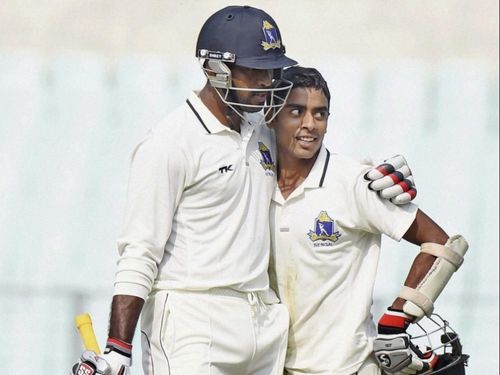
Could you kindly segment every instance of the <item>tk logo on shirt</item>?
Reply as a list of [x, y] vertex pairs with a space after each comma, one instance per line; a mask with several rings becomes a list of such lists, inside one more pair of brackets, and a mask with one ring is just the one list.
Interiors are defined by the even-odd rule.
[[234, 171], [233, 166], [232, 164], [229, 165], [220, 167], [218, 170], [220, 174], [224, 174], [225, 173]]
[[[320, 241], [324, 242], [327, 241], [332, 243], [337, 241], [341, 235], [340, 232], [335, 230], [335, 224], [334, 220], [330, 218], [326, 211], [321, 211], [317, 218], [314, 221], [314, 229], [309, 231], [308, 235], [311, 241], [315, 242]], [[323, 246], [323, 244], [324, 243], [317, 243], [313, 246]], [[328, 243], [324, 245], [330, 245]]]

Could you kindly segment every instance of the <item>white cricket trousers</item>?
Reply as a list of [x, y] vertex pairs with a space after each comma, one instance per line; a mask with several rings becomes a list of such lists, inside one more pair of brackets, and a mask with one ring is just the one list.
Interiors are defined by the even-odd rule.
[[145, 375], [282, 375], [283, 371], [288, 334], [289, 315], [285, 306], [279, 304], [275, 294], [257, 292], [253, 293], [244, 293], [226, 289], [214, 289], [204, 292], [172, 291], [158, 291], [151, 294], [145, 304], [141, 317], [141, 340], [143, 352], [143, 368]]
[[[381, 372], [380, 368], [373, 355], [372, 355], [365, 360], [358, 371], [352, 374], [353, 375], [385, 375]], [[312, 375], [312, 373], [308, 373], [303, 370], [300, 374], [308, 375]], [[284, 375], [291, 375], [291, 373], [286, 370], [285, 369]], [[335, 373], [331, 372], [333, 373], [327, 373], [330, 375], [335, 375]]]

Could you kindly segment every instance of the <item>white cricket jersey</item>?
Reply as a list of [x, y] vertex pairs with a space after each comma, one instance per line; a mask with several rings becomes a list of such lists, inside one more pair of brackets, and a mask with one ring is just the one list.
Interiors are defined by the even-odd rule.
[[372, 351], [372, 339], [376, 333], [370, 310], [381, 241], [381, 232], [399, 241], [414, 220], [418, 208], [414, 205], [396, 206], [368, 189], [363, 175], [369, 167], [343, 156], [332, 154], [323, 146], [309, 175], [303, 183], [285, 200], [277, 187], [271, 205], [272, 254], [271, 259], [271, 285], [276, 287], [281, 300], [288, 308], [291, 317], [286, 367], [291, 374], [343, 375], [355, 373]]
[[137, 146], [132, 157], [124, 229], [118, 242], [120, 255], [115, 281], [115, 294], [134, 295], [145, 299], [152, 288], [170, 290], [204, 290], [224, 287], [246, 292], [267, 290], [269, 284], [267, 273], [270, 243], [269, 220], [269, 205], [275, 186], [275, 136], [262, 121], [262, 114], [247, 115], [241, 126], [241, 134], [221, 124], [194, 92], [185, 103], [174, 111]]

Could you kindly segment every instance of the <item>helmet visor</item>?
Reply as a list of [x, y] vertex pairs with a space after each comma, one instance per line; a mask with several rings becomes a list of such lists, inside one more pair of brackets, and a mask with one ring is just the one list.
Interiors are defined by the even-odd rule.
[[256, 69], [277, 69], [292, 66], [297, 64], [297, 61], [294, 60], [283, 55], [279, 55], [275, 57], [277, 58], [271, 59], [268, 57], [260, 57], [236, 58], [234, 64], [239, 66]]

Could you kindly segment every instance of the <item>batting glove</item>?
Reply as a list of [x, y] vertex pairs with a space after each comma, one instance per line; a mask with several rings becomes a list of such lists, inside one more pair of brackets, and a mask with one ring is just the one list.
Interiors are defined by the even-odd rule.
[[130, 373], [132, 345], [113, 338], [108, 338], [108, 339], [105, 351], [103, 355], [98, 355], [92, 351], [84, 351], [79, 362], [73, 366], [72, 375], [129, 375]]
[[371, 181], [368, 186], [372, 190], [377, 191], [382, 198], [389, 199], [396, 204], [406, 204], [415, 198], [417, 194], [412, 174], [407, 162], [402, 155], [398, 155], [386, 160], [381, 164], [373, 168], [366, 173], [364, 179]]
[[377, 360], [381, 368], [385, 373], [397, 375], [401, 375], [416, 374], [421, 375], [431, 373], [436, 366], [439, 359], [438, 355], [431, 351], [423, 352], [410, 341], [411, 337], [405, 331], [414, 318], [401, 311], [393, 310], [389, 308], [379, 321], [378, 326], [378, 334], [374, 342], [374, 352]]

